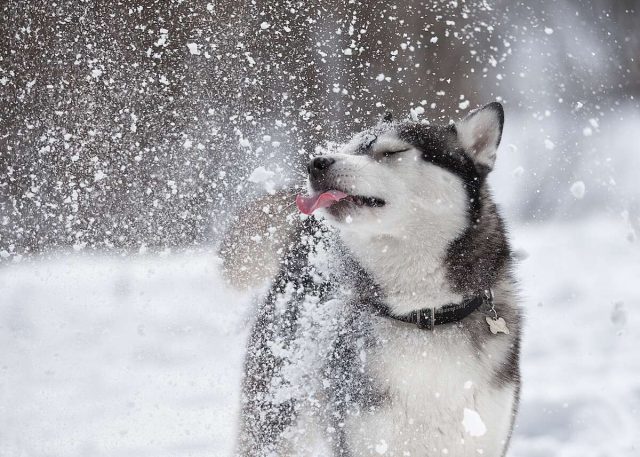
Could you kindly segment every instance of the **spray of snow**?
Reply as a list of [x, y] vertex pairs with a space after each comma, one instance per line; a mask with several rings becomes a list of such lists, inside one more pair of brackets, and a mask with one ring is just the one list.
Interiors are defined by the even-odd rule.
[[264, 189], [270, 194], [275, 194], [275, 184], [274, 180], [275, 172], [268, 170], [264, 166], [260, 166], [255, 169], [247, 179], [250, 182], [258, 184], [262, 184]]

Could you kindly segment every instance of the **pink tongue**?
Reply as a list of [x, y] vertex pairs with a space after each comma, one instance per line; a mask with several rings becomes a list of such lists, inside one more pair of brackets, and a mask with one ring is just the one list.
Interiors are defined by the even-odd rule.
[[314, 196], [307, 196], [297, 195], [296, 200], [296, 205], [301, 212], [307, 215], [312, 214], [316, 209], [328, 207], [349, 196], [347, 194], [337, 190], [331, 190]]

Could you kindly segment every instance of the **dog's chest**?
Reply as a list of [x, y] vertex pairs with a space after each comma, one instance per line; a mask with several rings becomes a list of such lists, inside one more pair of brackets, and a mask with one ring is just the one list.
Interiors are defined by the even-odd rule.
[[381, 238], [363, 243], [362, 240], [351, 241], [350, 245], [356, 254], [362, 265], [384, 292], [385, 302], [393, 313], [406, 314], [416, 309], [458, 302], [463, 298], [452, 290], [446, 276], [446, 268], [440, 260], [444, 247], [435, 248], [440, 254], [432, 256], [426, 256], [421, 248], [422, 243], [404, 242], [391, 239]]
[[457, 456], [478, 455], [478, 448], [486, 455], [499, 455], [510, 430], [510, 415], [513, 391], [497, 391], [491, 384], [491, 374], [461, 330], [453, 326], [431, 332], [392, 322], [384, 318], [376, 318], [373, 328], [376, 343], [365, 351], [365, 363], [367, 371], [383, 399], [381, 404], [369, 410], [363, 410], [350, 417], [347, 423], [350, 439], [350, 447], [355, 455], [419, 456], [447, 454]]

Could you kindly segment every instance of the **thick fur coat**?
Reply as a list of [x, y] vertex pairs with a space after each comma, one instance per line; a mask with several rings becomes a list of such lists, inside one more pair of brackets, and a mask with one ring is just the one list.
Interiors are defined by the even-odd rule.
[[[494, 164], [504, 119], [502, 106], [493, 102], [451, 126], [437, 126], [411, 122], [384, 122], [357, 135], [341, 149], [312, 160], [309, 165], [309, 201], [317, 205], [327, 191], [336, 199], [309, 217], [292, 214], [280, 195], [272, 196], [271, 220], [257, 225], [280, 228], [281, 238], [267, 242], [280, 268], [265, 299], [259, 304], [247, 350], [238, 450], [241, 456], [440, 456], [502, 456], [506, 451], [517, 407], [520, 382], [518, 361], [521, 320], [506, 229], [492, 200], [486, 179]], [[423, 308], [435, 309], [473, 297], [485, 291], [493, 291], [492, 308], [480, 308], [463, 319], [427, 330], [393, 318]], [[246, 231], [233, 228], [223, 247], [224, 258], [233, 258], [237, 243], [247, 252]], [[229, 275], [243, 275], [239, 269]]]

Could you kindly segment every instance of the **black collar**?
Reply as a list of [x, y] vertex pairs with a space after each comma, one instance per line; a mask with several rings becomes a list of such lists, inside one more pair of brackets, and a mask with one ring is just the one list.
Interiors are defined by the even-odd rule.
[[437, 309], [433, 308], [426, 308], [415, 310], [408, 314], [402, 315], [392, 315], [386, 306], [377, 310], [377, 315], [416, 325], [418, 328], [423, 329], [433, 330], [436, 325], [446, 324], [460, 321], [484, 305], [486, 306], [488, 311], [494, 310], [493, 297], [493, 293], [491, 289], [487, 289], [476, 295], [457, 304], [451, 304], [445, 305]]

